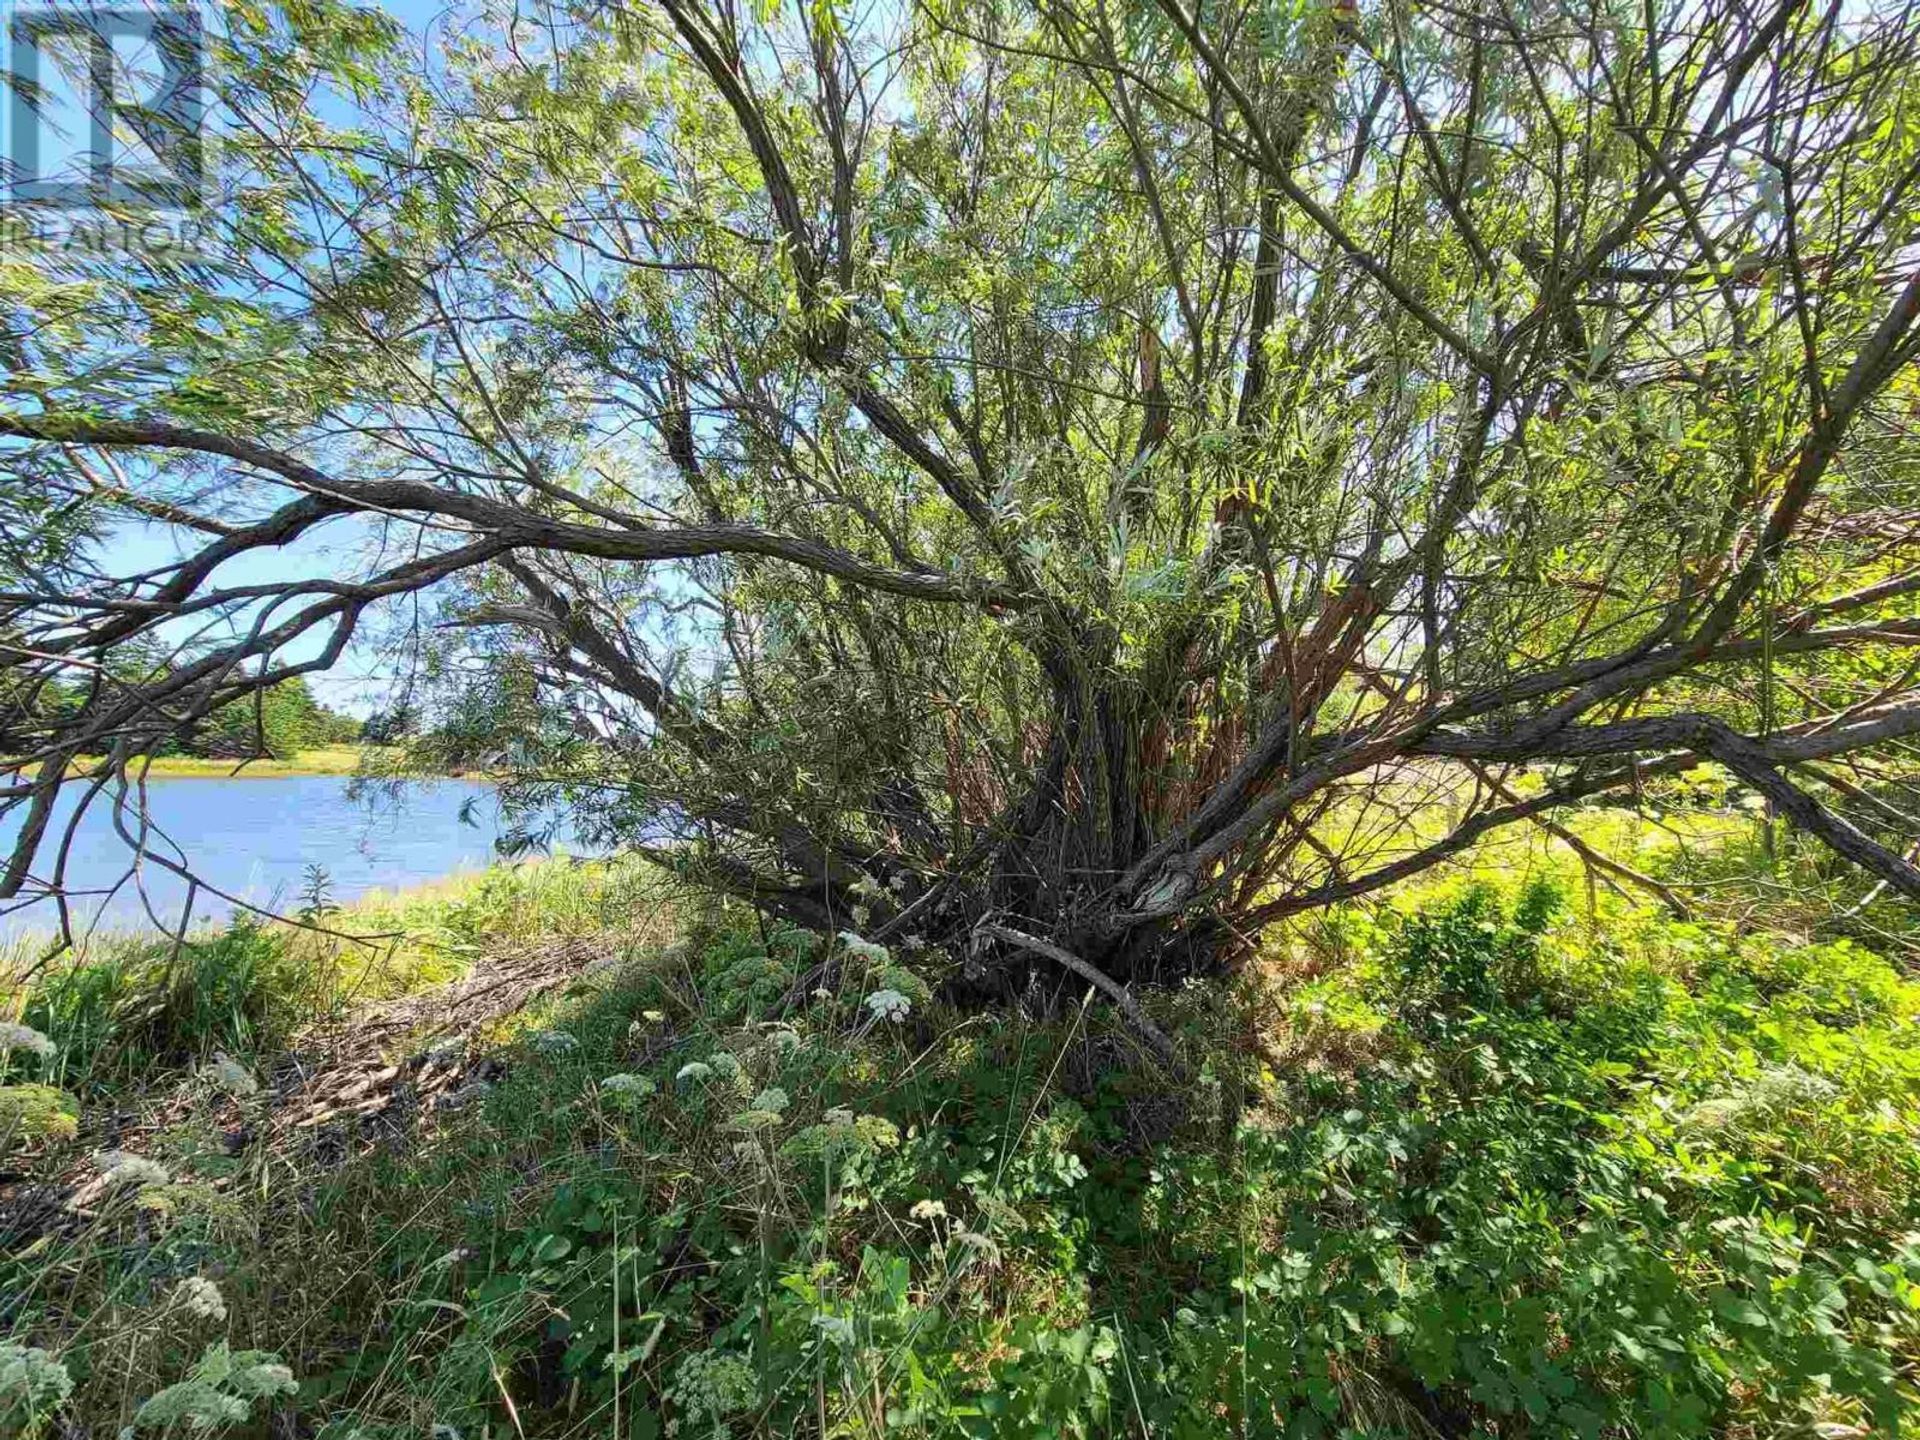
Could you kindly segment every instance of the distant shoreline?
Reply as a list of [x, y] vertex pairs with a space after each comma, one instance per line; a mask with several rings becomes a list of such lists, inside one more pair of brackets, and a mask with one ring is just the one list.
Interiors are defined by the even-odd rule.
[[[356, 745], [317, 746], [299, 752], [291, 759], [267, 759], [243, 760], [187, 756], [167, 756], [133, 761], [129, 767], [130, 774], [155, 779], [182, 778], [226, 779], [325, 777], [349, 777], [361, 773], [363, 756], [379, 753], [384, 747]], [[77, 774], [90, 771], [98, 757], [82, 757], [71, 763], [70, 770]], [[474, 774], [450, 774], [430, 778], [484, 778]]]

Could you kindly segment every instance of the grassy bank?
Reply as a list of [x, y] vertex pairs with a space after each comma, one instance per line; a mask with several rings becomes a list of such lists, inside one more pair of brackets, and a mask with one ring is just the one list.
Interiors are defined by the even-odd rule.
[[[764, 1018], [828, 943], [719, 906], [687, 913], [682, 944], [658, 946], [661, 897], [612, 872], [533, 873], [365, 912], [413, 935], [413, 953], [479, 965], [500, 939], [605, 930], [578, 982], [466, 1039], [462, 1088], [414, 1130], [371, 1133], [342, 1106], [323, 1125], [287, 1118], [292, 1079], [262, 1029], [237, 1033], [206, 1013], [181, 1021], [174, 1059], [115, 1069], [56, 1006], [29, 1010], [56, 1051], [43, 1061], [15, 1051], [13, 1079], [65, 1087], [23, 1155], [36, 1175], [85, 1175], [141, 1108], [168, 1118], [139, 1132], [141, 1169], [39, 1210], [14, 1195], [0, 1278], [17, 1375], [40, 1374], [41, 1399], [15, 1406], [15, 1429], [116, 1431], [326, 1436], [1317, 1436], [1857, 1436], [1894, 1433], [1920, 1413], [1920, 989], [1870, 946], [1839, 934], [1811, 876], [1769, 905], [1747, 827], [1702, 822], [1705, 852], [1605, 821], [1594, 836], [1704, 902], [1689, 922], [1593, 880], [1560, 848], [1510, 842], [1449, 875], [1290, 930], [1237, 986], [1150, 996], [1186, 1067], [1174, 1077], [1077, 989], [1054, 1009], [961, 1014], [936, 1001], [937, 956], [853, 954], [791, 1014]], [[432, 1024], [379, 1059], [409, 1076], [449, 1063]], [[424, 962], [379, 979], [341, 967], [329, 993], [419, 984]], [[1874, 908], [1866, 921], [1910, 941], [1908, 917]], [[218, 1047], [241, 1074], [197, 1068]]]
[[[155, 757], [135, 763], [133, 769], [153, 779], [180, 778], [282, 778], [292, 776], [349, 776], [361, 773], [366, 758], [380, 755], [379, 748], [356, 745], [328, 745], [301, 749], [285, 759], [262, 759], [240, 762], [234, 760], [179, 755]], [[74, 774], [89, 773], [100, 764], [99, 757], [80, 756], [69, 767]], [[22, 773], [29, 778], [36, 772], [37, 767], [27, 766]]]
[[260, 759], [241, 764], [229, 759], [209, 759], [185, 756], [167, 756], [154, 759], [147, 773], [154, 778], [269, 778], [291, 776], [350, 776], [360, 771], [367, 750], [359, 745], [332, 745], [303, 749], [284, 759]]
[[0, 1013], [61, 1036], [60, 1057], [40, 1078], [94, 1096], [198, 1062], [216, 1049], [236, 1054], [267, 1055], [304, 1032], [370, 1003], [414, 993], [461, 978], [484, 954], [590, 934], [616, 946], [630, 932], [662, 939], [665, 912], [657, 881], [633, 866], [557, 859], [499, 867], [401, 891], [370, 891], [349, 904], [307, 913], [299, 923], [236, 922], [179, 947], [155, 934], [101, 935], [42, 971], [40, 942], [22, 938], [0, 953], [0, 979], [12, 976]]

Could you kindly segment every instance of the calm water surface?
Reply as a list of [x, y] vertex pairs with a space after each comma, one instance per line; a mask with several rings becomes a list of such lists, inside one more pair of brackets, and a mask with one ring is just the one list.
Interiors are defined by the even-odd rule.
[[[352, 793], [350, 777], [162, 778], [149, 783], [150, 813], [168, 842], [154, 841], [156, 851], [184, 861], [208, 883], [257, 905], [297, 908], [313, 866], [325, 870], [329, 898], [341, 903], [372, 889], [392, 889], [486, 867], [501, 827], [491, 786], [454, 779], [409, 784], [400, 792]], [[130, 880], [108, 899], [96, 895], [75, 901], [76, 918], [97, 913], [103, 929], [124, 930], [177, 926], [187, 890], [186, 882], [151, 864], [140, 873], [145, 895]], [[122, 877], [131, 858], [105, 803], [95, 802], [81, 822], [68, 863], [67, 882], [71, 890], [104, 890]], [[58, 923], [50, 906], [40, 905], [0, 917], [0, 935], [50, 930]], [[221, 921], [234, 906], [202, 889], [194, 901], [195, 924]], [[82, 790], [70, 785], [64, 791], [49, 836], [61, 833]], [[10, 845], [19, 823], [13, 816], [0, 824], [0, 841]], [[43, 853], [35, 874], [46, 875], [52, 859]]]

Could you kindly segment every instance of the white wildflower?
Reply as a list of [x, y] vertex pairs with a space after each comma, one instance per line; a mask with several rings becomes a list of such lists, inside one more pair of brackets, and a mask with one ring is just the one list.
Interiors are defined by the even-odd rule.
[[780, 1055], [787, 1055], [800, 1048], [802, 1044], [801, 1036], [794, 1030], [789, 1028], [777, 1028], [768, 1033], [768, 1042]]
[[27, 1422], [61, 1404], [71, 1392], [73, 1383], [66, 1366], [43, 1349], [0, 1341], [0, 1418], [17, 1415]]
[[170, 1184], [170, 1177], [166, 1169], [155, 1161], [123, 1151], [96, 1152], [94, 1162], [108, 1185], [115, 1188], [125, 1187], [140, 1188]]
[[27, 1025], [11, 1022], [0, 1022], [0, 1052], [18, 1050], [27, 1052], [43, 1058], [52, 1058], [57, 1050], [55, 1043], [45, 1034]]
[[855, 1123], [856, 1116], [854, 1111], [846, 1107], [831, 1107], [825, 1112], [824, 1121], [829, 1126], [837, 1128], [851, 1128]]
[[990, 1267], [998, 1264], [1001, 1258], [1001, 1248], [987, 1235], [961, 1227], [956, 1229], [952, 1237], [953, 1242], [977, 1256], [982, 1263]]
[[570, 1054], [579, 1049], [579, 1042], [573, 1035], [565, 1031], [549, 1030], [540, 1030], [529, 1033], [527, 1043], [537, 1053], [547, 1056], [560, 1056]]
[[132, 1430], [154, 1429], [164, 1431], [180, 1425], [189, 1431], [203, 1433], [247, 1420], [254, 1400], [296, 1393], [299, 1387], [289, 1368], [274, 1355], [263, 1351], [232, 1352], [224, 1341], [208, 1346], [188, 1378], [149, 1397], [134, 1414]]
[[845, 950], [852, 955], [873, 964], [890, 964], [890, 955], [886, 947], [864, 939], [852, 931], [841, 931], [838, 938]]
[[224, 1052], [216, 1051], [210, 1062], [200, 1070], [201, 1077], [216, 1087], [236, 1097], [251, 1096], [259, 1091], [259, 1083], [247, 1069]]
[[694, 1061], [682, 1067], [676, 1074], [676, 1083], [685, 1084], [700, 1083], [712, 1077], [713, 1071], [712, 1067], [704, 1062]]
[[914, 1204], [909, 1211], [910, 1218], [921, 1221], [930, 1221], [946, 1217], [948, 1212], [943, 1202], [936, 1199], [922, 1199]]
[[181, 1280], [172, 1293], [172, 1302], [193, 1316], [218, 1322], [227, 1319], [227, 1309], [224, 1297], [216, 1285], [203, 1277], [193, 1276]]
[[772, 1112], [777, 1115], [785, 1110], [790, 1102], [790, 1097], [784, 1089], [776, 1086], [763, 1089], [751, 1102], [751, 1109]]
[[726, 1416], [747, 1409], [755, 1403], [759, 1394], [758, 1376], [752, 1364], [743, 1358], [708, 1349], [689, 1354], [678, 1365], [668, 1391], [669, 1398], [684, 1414], [704, 1420], [708, 1434], [721, 1429], [719, 1422]]
[[263, 1356], [248, 1363], [238, 1364], [228, 1379], [227, 1384], [241, 1395], [262, 1397], [296, 1393], [299, 1387], [289, 1367], [270, 1356]]
[[727, 1081], [738, 1081], [742, 1075], [742, 1068], [738, 1059], [729, 1051], [716, 1051], [708, 1057], [707, 1063], [714, 1074]]
[[894, 1022], [904, 1021], [910, 1013], [912, 1007], [909, 998], [896, 989], [886, 988], [867, 995], [864, 1002], [869, 1011], [878, 1019]]
[[864, 927], [871, 922], [872, 914], [871, 907], [863, 903], [856, 903], [851, 909], [851, 917], [857, 925]]
[[246, 1420], [249, 1412], [248, 1401], [238, 1396], [226, 1394], [205, 1381], [187, 1380], [167, 1387], [146, 1399], [134, 1414], [132, 1431], [147, 1429], [164, 1431], [176, 1425], [183, 1425], [189, 1432], [206, 1433]]
[[909, 878], [906, 872], [898, 871], [888, 881], [888, 888], [897, 894], [905, 890], [909, 882]]
[[604, 1078], [600, 1083], [602, 1093], [622, 1104], [633, 1104], [657, 1091], [656, 1081], [647, 1076], [629, 1073], [617, 1073]]

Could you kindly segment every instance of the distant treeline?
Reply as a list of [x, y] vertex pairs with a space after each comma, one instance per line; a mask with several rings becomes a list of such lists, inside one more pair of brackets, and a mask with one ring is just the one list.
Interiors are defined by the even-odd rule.
[[[361, 720], [330, 709], [316, 700], [303, 677], [283, 681], [253, 696], [227, 704], [158, 738], [150, 752], [157, 755], [239, 759], [264, 756], [287, 759], [307, 749], [379, 738], [362, 734], [367, 727]], [[34, 720], [43, 721], [82, 702], [80, 687], [46, 686], [25, 706], [18, 697], [0, 696], [0, 754], [18, 754], [27, 749]]]

